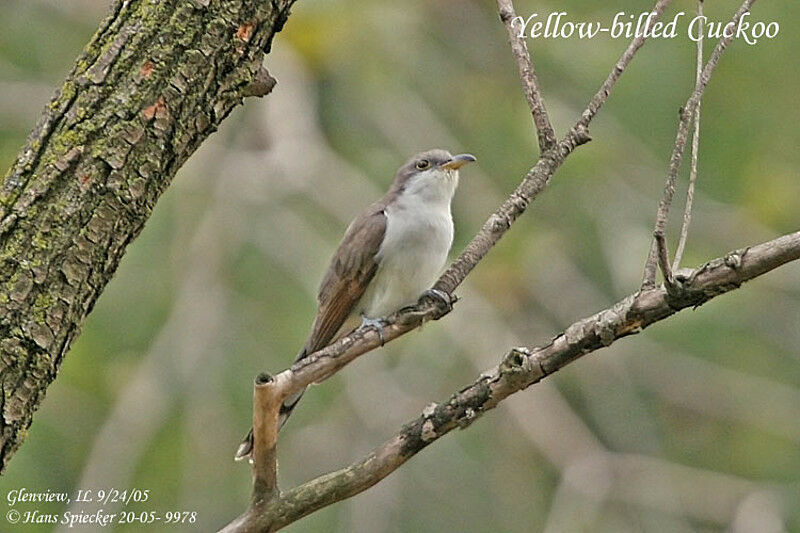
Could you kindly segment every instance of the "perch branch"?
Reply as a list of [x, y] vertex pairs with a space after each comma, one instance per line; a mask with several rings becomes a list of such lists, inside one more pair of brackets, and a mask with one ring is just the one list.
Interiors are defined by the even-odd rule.
[[518, 32], [514, 30], [514, 20], [521, 20], [516, 14], [511, 0], [497, 0], [498, 9], [500, 17], [506, 28], [511, 48], [517, 64], [523, 87], [523, 91], [531, 111], [537, 132], [540, 154], [554, 147], [557, 143], [555, 132], [550, 122], [546, 108], [543, 100], [535, 71], [522, 31]]
[[[690, 97], [681, 111], [679, 124], [662, 198], [659, 203], [656, 218], [654, 234], [660, 233], [665, 234], [678, 173], [680, 169], [687, 140], [689, 124], [701, 99], [705, 89], [722, 55], [736, 35], [731, 31], [730, 35], [724, 36], [717, 44], [703, 70]], [[655, 287], [655, 274], [658, 254], [657, 245], [654, 239], [646, 262], [642, 285], [642, 289], [649, 289]], [[743, 15], [748, 12], [756, 0], [745, 0], [728, 24], [735, 27]]]
[[[630, 44], [578, 122], [558, 144], [558, 149], [543, 155], [505, 202], [490, 216], [481, 229], [460, 255], [434, 285], [435, 289], [451, 294], [488, 252], [510, 228], [515, 221], [546, 186], [555, 172], [576, 147], [588, 141], [587, 127], [597, 111], [608, 98], [621, 73], [625, 71], [644, 41], [644, 37], [637, 37]], [[274, 377], [283, 398], [300, 391], [306, 386], [325, 380], [355, 358], [380, 346], [381, 342], [374, 328], [360, 328], [331, 345], [307, 357]], [[439, 319], [450, 311], [427, 301], [413, 308], [402, 310], [387, 318], [387, 323], [383, 330], [386, 343], [416, 328], [426, 321]], [[657, 15], [651, 18], [652, 24], [657, 21], [671, 0], [659, 0], [653, 10]]]
[[[693, 123], [694, 129], [692, 137], [690, 174], [685, 207], [679, 242], [677, 247], [673, 265], [673, 270], [679, 269], [681, 260], [685, 249], [691, 217], [698, 170], [700, 130], [701, 100], [699, 100], [693, 115]], [[697, 12], [699, 19], [699, 36], [696, 47], [696, 85], [701, 79], [703, 67], [704, 30], [703, 21], [703, 0], [698, 0]]]
[[428, 445], [456, 428], [468, 426], [482, 414], [498, 405], [503, 399], [536, 383], [582, 356], [610, 345], [618, 339], [641, 332], [647, 326], [665, 319], [684, 309], [696, 307], [717, 296], [740, 287], [743, 283], [800, 258], [800, 230], [761, 244], [733, 251], [679, 277], [675, 291], [669, 291], [663, 286], [631, 294], [611, 307], [573, 324], [547, 344], [536, 348], [512, 348], [499, 365], [485, 372], [470, 385], [450, 397], [447, 401], [429, 405], [420, 416], [404, 425], [400, 431], [359, 461], [345, 468], [319, 477], [281, 494], [267, 504], [261, 513], [249, 510], [222, 531], [275, 531], [317, 510], [360, 493], [383, 479]]
[[270, 499], [278, 492], [277, 479], [277, 444], [279, 411], [282, 402], [277, 392], [273, 378], [269, 374], [263, 373], [256, 378], [254, 386], [253, 433], [254, 440], [253, 451], [254, 460], [253, 477], [253, 495], [255, 504], [260, 504], [263, 500]]
[[[553, 174], [576, 147], [589, 141], [587, 126], [609, 96], [614, 86], [646, 39], [638, 35], [629, 45], [577, 123], [553, 149], [541, 153], [538, 161], [511, 195], [489, 219], [467, 247], [435, 284], [435, 289], [451, 294], [477, 264], [499, 240], [533, 200], [547, 185]], [[355, 358], [414, 329], [426, 321], [440, 318], [451, 310], [424, 299], [414, 308], [402, 310], [388, 318], [383, 329], [383, 339], [379, 339], [373, 328], [360, 328], [331, 345], [305, 358], [276, 376], [273, 381], [276, 398], [282, 400], [313, 383], [318, 383], [329, 377]], [[253, 503], [247, 511], [228, 526], [226, 531], [250, 531], [261, 516], [269, 514], [265, 507], [272, 508], [276, 498], [264, 502], [258, 498], [258, 491], [255, 485]], [[658, 0], [650, 23], [655, 23], [672, 0]], [[255, 453], [253, 469], [257, 472], [270, 467], [261, 464], [262, 454]], [[538, 90], [533, 86], [534, 93], [538, 95]], [[516, 52], [512, 38], [512, 50]]]

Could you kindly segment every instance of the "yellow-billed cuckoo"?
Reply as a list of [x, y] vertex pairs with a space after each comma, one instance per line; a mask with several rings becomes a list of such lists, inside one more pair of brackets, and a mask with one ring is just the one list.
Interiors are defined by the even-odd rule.
[[[403, 307], [415, 304], [424, 292], [440, 299], [447, 296], [426, 290], [435, 281], [447, 258], [454, 232], [450, 206], [458, 183], [458, 168], [477, 159], [470, 154], [452, 156], [447, 150], [435, 149], [417, 154], [399, 169], [387, 193], [370, 206], [349, 225], [321, 283], [318, 295], [318, 310], [305, 346], [297, 356], [297, 361], [325, 347], [334, 340], [348, 317], [355, 314], [361, 316], [363, 325], [375, 327], [383, 340], [381, 317], [385, 317]], [[287, 399], [281, 407], [279, 425], [283, 425], [303, 393], [299, 393]], [[252, 451], [252, 430], [237, 449], [236, 459], [248, 458]]]

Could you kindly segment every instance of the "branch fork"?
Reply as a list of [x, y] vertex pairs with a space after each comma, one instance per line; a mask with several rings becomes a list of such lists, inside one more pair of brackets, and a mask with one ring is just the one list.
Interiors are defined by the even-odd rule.
[[[665, 234], [666, 222], [690, 121], [694, 121], [693, 170], [695, 177], [700, 97], [730, 39], [721, 39], [702, 71], [698, 68], [696, 86], [682, 113], [665, 189], [653, 235], [654, 239], [641, 289], [609, 308], [575, 323], [545, 345], [533, 348], [519, 347], [511, 349], [498, 364], [445, 402], [429, 404], [417, 419], [410, 421], [395, 435], [358, 462], [284, 492], [277, 491], [275, 458], [278, 412], [283, 399], [313, 383], [322, 382], [357, 357], [383, 344], [372, 328], [360, 328], [273, 377], [261, 376], [256, 382], [254, 396], [254, 498], [249, 510], [226, 527], [225, 531], [275, 531], [323, 507], [362, 492], [393, 472], [418, 452], [453, 429], [468, 426], [484, 412], [495, 407], [508, 396], [538, 382], [573, 361], [689, 307], [695, 307], [781, 265], [800, 258], [800, 231], [715, 259], [696, 269], [679, 268], [692, 204], [688, 198], [681, 239], [674, 263], [670, 263]], [[447, 299], [426, 294], [415, 307], [403, 309], [386, 319], [383, 331], [386, 343], [429, 321], [448, 315], [456, 299], [452, 293], [545, 187], [555, 172], [575, 148], [590, 141], [588, 127], [646, 39], [647, 32], [633, 39], [576, 123], [559, 142], [555, 138], [526, 44], [511, 28], [515, 15], [511, 0], [496, 0], [505, 27], [538, 135], [540, 157], [513, 193], [484, 224], [478, 234], [434, 285], [434, 290], [443, 292]], [[671, 0], [657, 0], [649, 24], [658, 22]], [[733, 19], [734, 24], [748, 10], [755, 0], [745, 0]], [[656, 287], [654, 279], [656, 264], [664, 276], [664, 285]], [[698, 64], [703, 50], [698, 46]]]
[[[721, 37], [704, 66], [701, 70], [703, 52], [702, 41], [697, 44], [697, 63], [695, 88], [680, 112], [680, 118], [663, 193], [657, 210], [653, 242], [645, 264], [641, 289], [651, 289], [655, 287], [656, 264], [660, 264], [660, 246], [657, 241], [659, 233], [663, 236], [666, 230], [678, 175], [681, 167], [688, 137], [690, 123], [693, 121], [695, 126], [692, 145], [692, 156], [690, 180], [681, 234], [675, 261], [675, 267], [679, 266], [688, 233], [695, 184], [697, 177], [697, 154], [699, 147], [699, 134], [700, 105], [705, 90], [724, 52], [735, 37], [735, 33]], [[756, 0], [745, 0], [732, 18], [730, 26], [735, 27], [743, 16], [748, 13]], [[701, 17], [703, 2], [698, 0], [698, 12]]]

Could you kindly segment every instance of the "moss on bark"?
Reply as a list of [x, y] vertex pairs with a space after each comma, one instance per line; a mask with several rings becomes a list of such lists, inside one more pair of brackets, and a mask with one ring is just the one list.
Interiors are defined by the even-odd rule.
[[113, 274], [128, 244], [138, 235], [161, 194], [165, 191], [179, 167], [245, 96], [266, 93], [262, 60], [274, 36], [284, 25], [294, 0], [249, 1], [245, 0], [118, 0], [48, 106], [0, 187], [0, 419], [0, 466], [2, 470], [24, 439], [32, 417], [88, 313]]

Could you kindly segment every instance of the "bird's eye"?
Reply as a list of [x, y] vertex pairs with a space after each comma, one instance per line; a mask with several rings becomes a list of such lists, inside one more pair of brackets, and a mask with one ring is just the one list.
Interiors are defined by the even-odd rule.
[[418, 170], [422, 170], [427, 169], [430, 165], [429, 161], [425, 159], [423, 159], [418, 161], [417, 160], [416, 167]]

